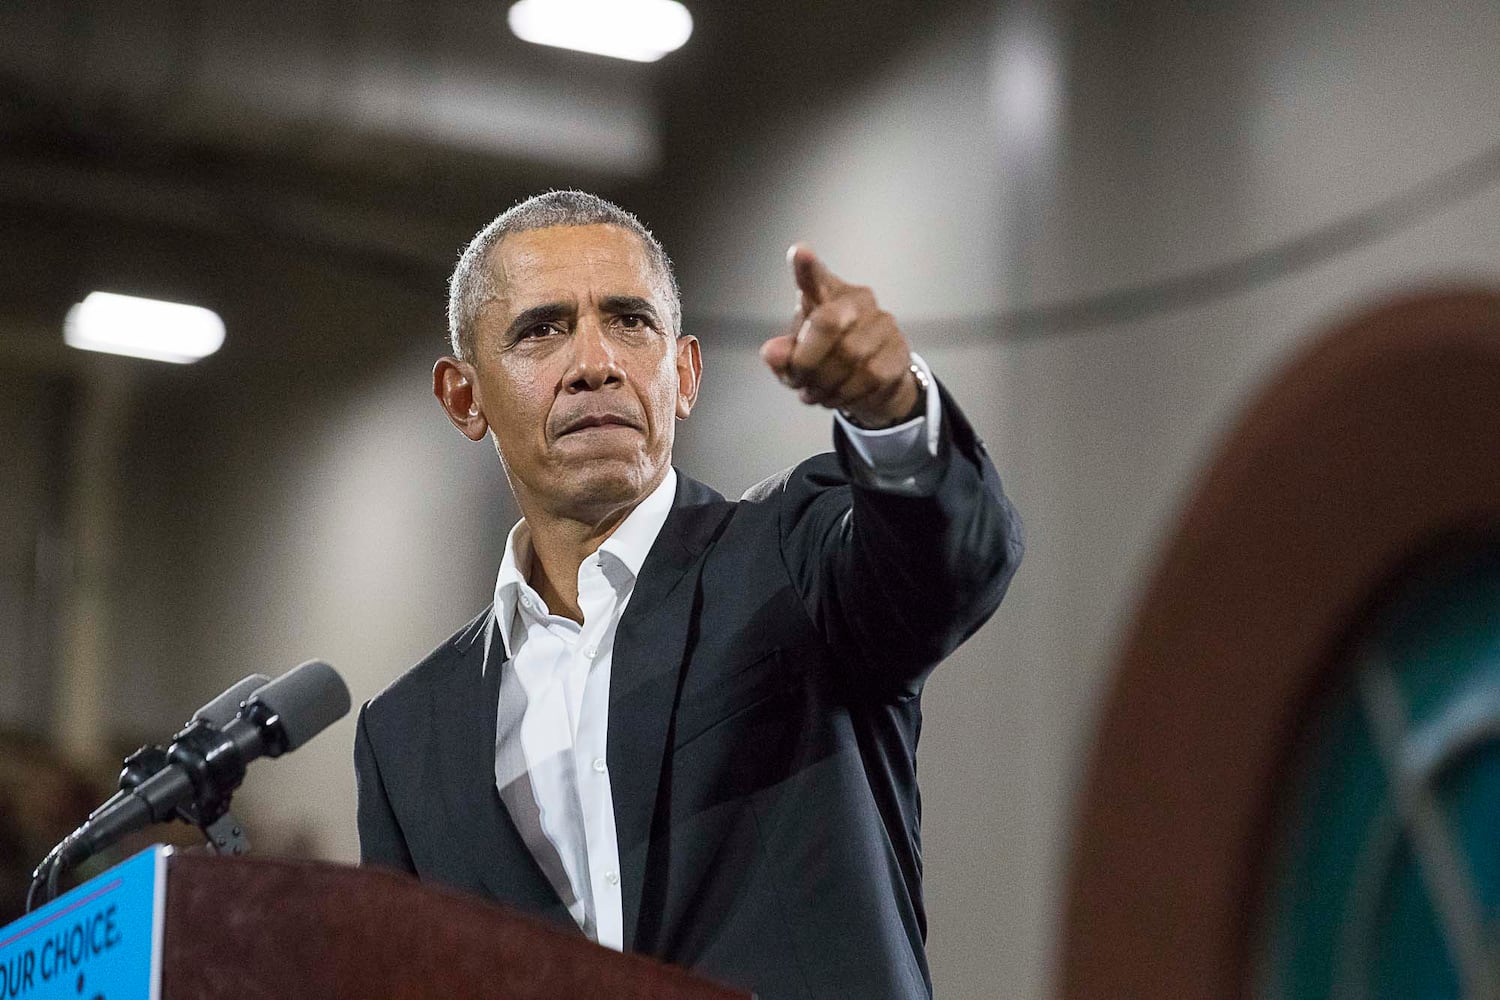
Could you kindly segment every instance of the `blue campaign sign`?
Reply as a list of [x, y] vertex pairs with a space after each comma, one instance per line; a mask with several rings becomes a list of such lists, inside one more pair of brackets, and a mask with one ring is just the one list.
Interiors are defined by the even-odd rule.
[[167, 848], [157, 844], [58, 898], [48, 905], [0, 929], [0, 1000], [159, 1000], [164, 915]]

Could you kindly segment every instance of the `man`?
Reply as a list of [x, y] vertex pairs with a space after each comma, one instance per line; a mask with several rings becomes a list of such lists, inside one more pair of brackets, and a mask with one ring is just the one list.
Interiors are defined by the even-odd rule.
[[789, 331], [762, 346], [764, 362], [804, 402], [834, 409], [836, 454], [818, 455], [731, 502], [671, 468], [674, 425], [693, 411], [703, 366], [698, 340], [681, 332], [677, 284], [661, 246], [631, 214], [582, 192], [550, 192], [517, 205], [481, 232], [461, 257], [450, 288], [451, 355], [434, 367], [434, 392], [452, 423], [474, 442], [492, 437], [523, 516], [508, 538], [492, 605], [362, 710], [355, 742], [362, 858], [528, 909], [612, 948], [642, 952], [757, 992], [763, 998], [928, 997], [915, 760], [924, 677], [997, 607], [1020, 555], [1019, 525], [980, 442], [868, 289], [842, 283], [805, 247], [789, 254], [801, 306]]

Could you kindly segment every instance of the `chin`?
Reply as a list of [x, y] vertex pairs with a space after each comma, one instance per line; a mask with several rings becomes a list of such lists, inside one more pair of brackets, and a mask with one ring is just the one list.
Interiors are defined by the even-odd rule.
[[573, 470], [567, 475], [566, 496], [582, 509], [607, 511], [642, 500], [653, 486], [655, 478], [650, 471], [633, 462], [601, 460], [588, 463], [587, 467]]

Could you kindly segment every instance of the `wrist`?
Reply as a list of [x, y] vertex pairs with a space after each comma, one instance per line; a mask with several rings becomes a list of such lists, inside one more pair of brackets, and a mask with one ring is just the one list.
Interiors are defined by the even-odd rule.
[[855, 426], [867, 430], [881, 430], [909, 422], [925, 415], [930, 381], [925, 371], [915, 363], [910, 363], [897, 390], [889, 397], [886, 406], [875, 412], [843, 409], [839, 412]]

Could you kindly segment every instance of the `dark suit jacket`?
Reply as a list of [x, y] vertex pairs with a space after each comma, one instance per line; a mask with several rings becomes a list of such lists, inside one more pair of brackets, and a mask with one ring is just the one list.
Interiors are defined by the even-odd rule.
[[[926, 960], [915, 754], [921, 721], [919, 693], [929, 671], [987, 618], [1000, 601], [1021, 554], [1020, 526], [980, 441], [944, 394], [942, 466], [926, 497], [894, 496], [851, 483], [846, 442], [763, 484], [736, 504], [680, 474], [673, 508], [647, 558], [618, 629], [613, 654], [607, 745], [620, 855], [625, 946], [754, 991], [764, 998], [912, 998], [932, 995]], [[362, 709], [355, 750], [362, 859], [488, 896], [577, 930], [500, 803], [493, 776], [499, 669], [482, 670], [486, 649], [497, 667], [504, 655], [489, 608]]]

